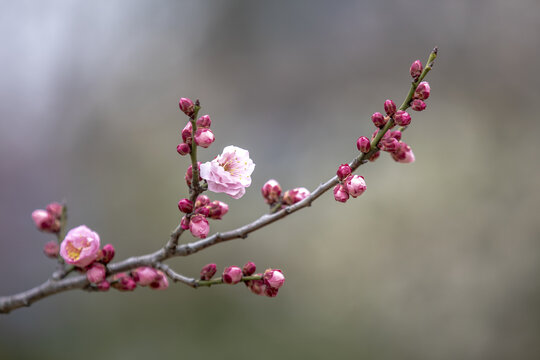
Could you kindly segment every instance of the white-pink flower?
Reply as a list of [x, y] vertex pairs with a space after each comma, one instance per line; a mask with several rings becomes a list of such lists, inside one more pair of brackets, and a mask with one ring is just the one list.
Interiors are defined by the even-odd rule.
[[207, 181], [209, 190], [218, 193], [225, 193], [237, 200], [245, 194], [245, 188], [251, 186], [251, 175], [255, 167], [255, 165], [249, 157], [249, 151], [231, 145], [224, 148], [223, 153], [210, 162], [205, 163], [200, 165], [200, 176]]

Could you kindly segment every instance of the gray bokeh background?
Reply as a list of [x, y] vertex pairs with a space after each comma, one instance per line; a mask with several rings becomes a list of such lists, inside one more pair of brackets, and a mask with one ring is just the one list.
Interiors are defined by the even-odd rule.
[[187, 194], [182, 175], [189, 162], [175, 151], [185, 119], [176, 107], [179, 96], [202, 99], [203, 112], [211, 115], [217, 141], [200, 155], [207, 162], [230, 143], [249, 150], [256, 164], [252, 186], [240, 201], [221, 194], [211, 197], [228, 202], [231, 210], [222, 222], [211, 222], [212, 231], [226, 231], [252, 220], [267, 210], [258, 191], [267, 178], [277, 178], [284, 188], [303, 186], [312, 189], [335, 173], [336, 167], [356, 155], [355, 138], [373, 132], [369, 117], [388, 98], [401, 102], [409, 88], [409, 63], [418, 58], [424, 61], [432, 47], [438, 44], [441, 54], [428, 79], [433, 90], [426, 111], [413, 114], [413, 123], [404, 140], [413, 147], [417, 161], [410, 165], [396, 164], [387, 155], [360, 169], [369, 190], [360, 198], [339, 205], [328, 193], [308, 208], [247, 238], [218, 245], [198, 254], [169, 262], [178, 271], [194, 277], [205, 263], [216, 262], [220, 268], [253, 260], [263, 269], [271, 266], [283, 269], [288, 280], [276, 299], [257, 297], [241, 286], [193, 290], [178, 283], [162, 293], [139, 288], [133, 293], [62, 293], [0, 318], [0, 359], [123, 359], [154, 358], [435, 359], [538, 359], [540, 355], [540, 176], [538, 134], [540, 4], [537, 0], [497, 1], [412, 1], [351, 2], [279, 1], [98, 1], [0, 2], [0, 226], [0, 295], [18, 292], [44, 281], [55, 267], [40, 251], [50, 236], [35, 231], [29, 213], [51, 201], [65, 199], [70, 207], [70, 226], [86, 224], [117, 248], [117, 259], [152, 251], [163, 245], [179, 218], [176, 202]]

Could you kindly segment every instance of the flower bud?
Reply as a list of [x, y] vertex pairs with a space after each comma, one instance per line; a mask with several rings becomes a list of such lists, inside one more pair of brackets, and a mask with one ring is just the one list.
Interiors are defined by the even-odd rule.
[[383, 116], [380, 112], [375, 112], [372, 116], [371, 118], [373, 123], [376, 127], [381, 128], [387, 123], [388, 119]]
[[56, 217], [45, 210], [39, 209], [32, 212], [32, 218], [38, 230], [45, 232], [56, 233], [60, 231], [60, 223]]
[[413, 97], [416, 99], [425, 100], [429, 98], [430, 94], [430, 87], [428, 82], [424, 81], [422, 81], [417, 87], [416, 89]]
[[105, 280], [106, 274], [106, 268], [103, 264], [96, 262], [95, 261], [88, 269], [86, 273], [87, 278], [90, 283], [96, 284], [101, 282]]
[[411, 108], [416, 111], [423, 111], [426, 107], [426, 105], [424, 101], [418, 99], [414, 99], [411, 104]]
[[333, 191], [335, 200], [339, 202], [345, 203], [349, 198], [349, 195], [345, 187], [341, 184], [337, 184], [334, 188]]
[[196, 200], [195, 204], [195, 208], [197, 208], [208, 205], [210, 204], [210, 200], [208, 196], [204, 195], [199, 195]]
[[402, 126], [406, 126], [410, 124], [411, 122], [411, 116], [407, 112], [400, 110], [398, 110], [395, 115], [394, 118], [395, 121], [397, 125]]
[[282, 286], [285, 280], [285, 278], [281, 270], [277, 269], [268, 269], [264, 272], [263, 279], [266, 286], [271, 288], [278, 289]]
[[204, 147], [202, 148], [207, 148], [215, 141], [215, 137], [213, 133], [210, 129], [205, 128], [201, 128], [196, 130], [195, 137], [195, 143], [199, 146]]
[[255, 273], [256, 269], [256, 267], [255, 263], [251, 262], [247, 262], [243, 267], [242, 271], [244, 276], [250, 276]]
[[283, 202], [288, 205], [291, 205], [301, 201], [302, 200], [309, 196], [310, 194], [309, 190], [303, 187], [299, 187], [301, 188], [297, 188], [290, 190], [286, 191], [283, 196]]
[[189, 228], [193, 236], [203, 239], [204, 237], [205, 239], [209, 232], [209, 225], [207, 220], [206, 217], [200, 214], [196, 214], [191, 217], [189, 224]]
[[402, 134], [400, 130], [393, 130], [395, 131], [390, 131], [386, 133], [390, 135], [388, 136], [391, 137], [399, 141], [401, 140]]
[[372, 156], [368, 159], [371, 163], [372, 162], [376, 161], [379, 157], [380, 155], [380, 151], [375, 152]]
[[212, 219], [219, 220], [228, 212], [229, 208], [227, 204], [223, 202], [219, 201], [213, 201], [207, 206], [209, 210], [209, 212], [208, 216]]
[[97, 287], [98, 291], [107, 291], [109, 290], [111, 285], [110, 284], [108, 281], [105, 280], [97, 284]]
[[179, 102], [179, 106], [180, 110], [184, 112], [187, 116], [192, 116], [194, 112], [194, 103], [188, 98], [181, 98]]
[[132, 277], [125, 273], [117, 273], [119, 274], [115, 274], [112, 278], [113, 282], [111, 285], [118, 290], [123, 291], [132, 291], [136, 288], [137, 284]]
[[354, 175], [353, 176], [347, 179], [344, 184], [348, 191], [349, 195], [355, 198], [363, 194], [366, 189], [366, 184], [364, 179], [362, 176]]
[[185, 143], [180, 143], [182, 144], [177, 145], [177, 151], [180, 155], [184, 156], [190, 153], [191, 151], [191, 149], [189, 145]]
[[199, 214], [205, 216], [203, 217], [208, 217], [210, 212], [208, 205], [203, 207], [198, 207], [195, 211], [196, 214]]
[[168, 280], [166, 276], [161, 270], [157, 270], [158, 278], [157, 280], [153, 282], [149, 285], [151, 289], [156, 290], [163, 290], [168, 288], [169, 284]]
[[394, 138], [390, 137], [385, 135], [381, 140], [378, 145], [380, 149], [384, 151], [391, 152], [395, 151], [399, 145], [399, 142]]
[[395, 103], [391, 100], [387, 99], [384, 104], [384, 108], [386, 113], [388, 116], [392, 116], [394, 115], [396, 111], [396, 107]]
[[278, 293], [278, 289], [266, 286], [264, 290], [264, 295], [268, 297], [276, 297]]
[[270, 205], [279, 201], [282, 190], [281, 186], [280, 185], [276, 180], [272, 179], [270, 179], [265, 183], [261, 189], [261, 191], [262, 195], [265, 200], [266, 203]]
[[[265, 291], [266, 287], [264, 280], [260, 279], [262, 280], [255, 280], [249, 281], [248, 287], [254, 294], [259, 295], [263, 295]], [[255, 274], [258, 275], [263, 275], [261, 274]]]
[[192, 201], [186, 198], [182, 199], [178, 202], [178, 208], [181, 212], [186, 213], [191, 213], [193, 210], [193, 205]]
[[209, 115], [202, 115], [196, 122], [197, 128], [209, 128], [211, 125], [211, 120]]
[[192, 143], [192, 136], [193, 130], [192, 125], [190, 121], [188, 121], [186, 125], [183, 129], [181, 133], [182, 138], [183, 142], [189, 145]]
[[396, 150], [396, 151], [391, 154], [392, 158], [397, 162], [402, 163], [411, 163], [415, 161], [415, 157], [410, 147], [405, 143], [401, 142], [400, 141], [399, 146]]
[[338, 178], [340, 181], [344, 179], [352, 173], [350, 166], [347, 164], [343, 164], [341, 165], [340, 165], [336, 173]]
[[110, 244], [105, 244], [101, 250], [102, 255], [100, 260], [102, 263], [107, 264], [113, 259], [115, 254], [115, 250], [114, 246]]
[[59, 253], [59, 246], [57, 241], [55, 241], [51, 240], [45, 244], [43, 251], [46, 256], [50, 258], [57, 258], [57, 257]]
[[363, 136], [362, 136], [358, 138], [357, 143], [357, 147], [360, 152], [364, 153], [368, 153], [371, 149], [371, 145], [370, 141], [367, 137]]
[[225, 269], [222, 275], [223, 282], [227, 284], [235, 284], [241, 281], [242, 277], [242, 269], [236, 266], [230, 266]]
[[46, 210], [47, 212], [57, 219], [60, 220], [63, 212], [63, 205], [57, 202], [54, 202], [47, 205]]
[[143, 266], [144, 267], [139, 267], [132, 271], [131, 274], [133, 280], [141, 286], [147, 286], [154, 282], [159, 280], [161, 276], [159, 275], [157, 270], [151, 267]]
[[[192, 182], [193, 175], [192, 166], [193, 165], [190, 165], [187, 170], [185, 175], [185, 179], [188, 186], [191, 186]], [[201, 162], [198, 162], [198, 168], [200, 174], [200, 168]]]
[[200, 279], [203, 280], [210, 280], [215, 274], [217, 270], [216, 264], [212, 263], [205, 265], [201, 270], [200, 275], [201, 275]]
[[188, 230], [189, 228], [189, 221], [186, 216], [183, 216], [181, 220], [180, 225], [183, 230]]
[[423, 70], [423, 68], [422, 64], [420, 60], [415, 60], [411, 65], [410, 70], [410, 74], [414, 81], [417, 81], [421, 74]]

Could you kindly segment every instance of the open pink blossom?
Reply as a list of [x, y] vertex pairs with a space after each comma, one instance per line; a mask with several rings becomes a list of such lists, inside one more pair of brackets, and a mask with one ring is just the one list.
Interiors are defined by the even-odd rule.
[[200, 165], [200, 176], [207, 181], [209, 190], [218, 193], [222, 192], [227, 194], [237, 200], [245, 194], [245, 188], [251, 186], [251, 175], [255, 167], [255, 165], [249, 157], [248, 151], [232, 145], [224, 148], [223, 153], [210, 162], [205, 163]]
[[99, 254], [100, 246], [100, 239], [98, 234], [94, 232], [84, 225], [70, 230], [61, 244], [60, 250], [60, 254], [66, 263], [83, 268], [87, 266], [96, 260]]

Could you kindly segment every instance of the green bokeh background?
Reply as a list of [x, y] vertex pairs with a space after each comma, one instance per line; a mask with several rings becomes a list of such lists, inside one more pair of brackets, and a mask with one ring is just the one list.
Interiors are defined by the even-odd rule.
[[360, 169], [369, 187], [363, 197], [339, 205], [328, 193], [308, 208], [243, 239], [221, 244], [187, 258], [172, 259], [169, 264], [186, 275], [195, 276], [206, 262], [216, 262], [220, 268], [253, 260], [260, 268], [281, 267], [288, 280], [276, 299], [253, 296], [242, 285], [193, 290], [178, 283], [162, 293], [139, 288], [133, 293], [62, 293], [0, 318], [0, 359], [207, 359], [538, 359], [540, 355], [540, 177], [538, 132], [540, 3], [536, 0], [497, 1], [272, 1], [96, 1], [0, 2], [0, 227], [0, 295], [17, 292], [44, 281], [55, 267], [40, 250], [50, 236], [35, 232], [29, 213], [55, 199], [69, 202], [71, 226], [86, 224], [117, 248], [117, 259], [152, 251], [163, 245], [179, 218], [175, 203], [188, 192], [182, 178], [189, 161], [175, 152], [185, 120], [176, 107], [179, 96], [202, 99], [203, 113], [211, 114], [217, 141], [200, 155], [207, 162], [230, 143], [249, 150], [256, 165], [252, 186], [240, 201], [218, 194], [211, 197], [230, 203], [230, 211], [223, 221], [210, 223], [212, 231], [226, 231], [253, 220], [267, 210], [258, 190], [267, 179], [276, 178], [284, 188], [304, 186], [311, 190], [334, 174], [337, 166], [356, 156], [355, 139], [373, 131], [369, 118], [389, 98], [401, 103], [409, 87], [408, 67], [414, 59], [424, 60], [435, 44], [441, 49], [438, 62], [428, 77], [433, 92], [425, 112], [413, 114], [413, 124], [403, 139], [413, 147], [417, 161], [410, 165], [396, 164], [387, 155]]

